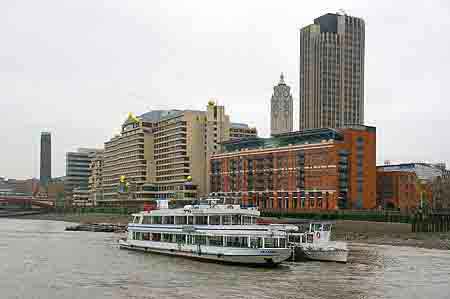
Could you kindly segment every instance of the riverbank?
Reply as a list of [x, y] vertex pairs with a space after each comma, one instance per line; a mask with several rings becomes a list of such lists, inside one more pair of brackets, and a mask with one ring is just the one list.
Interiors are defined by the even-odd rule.
[[[345, 241], [352, 243], [362, 243], [382, 245], [403, 246], [418, 247], [432, 249], [437, 249], [450, 250], [450, 233], [411, 233], [411, 224], [401, 223], [371, 222], [365, 221], [337, 220], [334, 226], [332, 239], [336, 240]], [[20, 217], [20, 219], [34, 219], [45, 220], [62, 221], [85, 224], [94, 223], [107, 223], [121, 225], [126, 225], [129, 221], [130, 216], [124, 215], [112, 214], [90, 213], [81, 214], [73, 213], [60, 214], [54, 213], [47, 213], [49, 214], [29, 215]], [[276, 219], [279, 221], [287, 221], [290, 219]]]
[[340, 221], [336, 221], [333, 232], [333, 237], [335, 240], [346, 241], [352, 243], [362, 243], [382, 245], [403, 246], [418, 247], [432, 249], [450, 250], [450, 233], [411, 233], [412, 229], [411, 224], [403, 223], [370, 222], [368, 221], [354, 221], [342, 220]]

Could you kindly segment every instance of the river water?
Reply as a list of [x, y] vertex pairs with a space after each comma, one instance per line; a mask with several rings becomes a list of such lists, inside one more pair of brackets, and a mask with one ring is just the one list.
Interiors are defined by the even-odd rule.
[[0, 219], [0, 298], [41, 298], [45, 299], [84, 298], [278, 298], [434, 298], [450, 298], [450, 251], [429, 250], [403, 247], [355, 245], [348, 264], [314, 262], [296, 263], [291, 262], [274, 269], [251, 268], [207, 263], [180, 258], [122, 250], [117, 247], [118, 234], [82, 232], [64, 232], [67, 223], [61, 222], [34, 220]]

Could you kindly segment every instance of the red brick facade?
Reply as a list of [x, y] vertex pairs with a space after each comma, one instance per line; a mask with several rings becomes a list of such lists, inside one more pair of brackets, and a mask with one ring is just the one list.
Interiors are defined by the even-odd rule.
[[420, 201], [427, 201], [430, 206], [431, 206], [432, 195], [431, 184], [423, 181], [421, 182], [417, 177], [416, 173], [407, 171], [390, 171], [386, 172], [382, 171], [377, 171], [377, 206], [389, 209], [399, 209], [401, 212], [410, 213], [414, 212], [420, 205]]
[[[264, 210], [282, 210], [291, 212], [313, 210], [335, 210], [341, 208], [355, 208], [370, 209], [376, 207], [376, 168], [375, 161], [376, 133], [374, 127], [356, 126], [358, 127], [335, 130], [327, 129], [311, 130], [280, 135], [270, 139], [260, 139], [256, 141], [267, 145], [246, 147], [251, 142], [247, 141], [236, 145], [242, 147], [238, 150], [226, 150], [222, 153], [214, 155], [211, 159], [211, 191], [219, 195], [238, 197], [244, 205], [255, 205]], [[319, 139], [329, 133], [333, 138]], [[277, 142], [285, 146], [278, 146]]]

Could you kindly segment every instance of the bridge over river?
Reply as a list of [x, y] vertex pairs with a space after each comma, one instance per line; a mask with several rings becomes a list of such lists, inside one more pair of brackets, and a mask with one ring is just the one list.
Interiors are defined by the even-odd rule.
[[32, 196], [25, 195], [5, 194], [0, 194], [0, 216], [4, 216], [25, 215], [39, 213], [47, 212], [50, 210], [54, 210], [55, 199], [48, 199], [36, 198]]

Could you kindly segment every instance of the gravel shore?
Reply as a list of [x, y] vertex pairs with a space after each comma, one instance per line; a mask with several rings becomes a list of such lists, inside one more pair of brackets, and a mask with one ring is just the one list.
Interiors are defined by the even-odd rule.
[[[450, 250], [450, 233], [411, 233], [411, 224], [358, 221], [354, 221], [340, 220], [335, 223], [333, 230], [332, 238], [336, 240], [346, 241], [352, 243], [363, 243], [383, 245], [419, 247], [424, 248], [435, 249]], [[120, 224], [124, 225], [129, 222], [130, 217], [125, 215], [105, 214], [77, 214], [73, 213], [63, 214], [50, 213], [48, 214], [32, 215], [19, 217], [22, 219], [37, 219], [44, 220], [63, 221], [77, 223], [101, 223]]]

